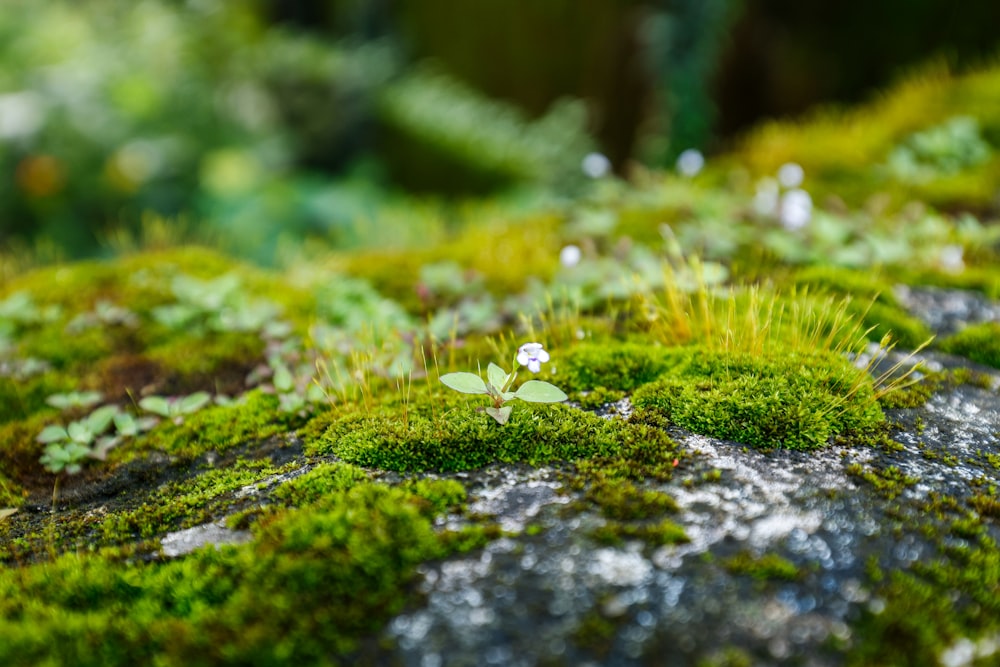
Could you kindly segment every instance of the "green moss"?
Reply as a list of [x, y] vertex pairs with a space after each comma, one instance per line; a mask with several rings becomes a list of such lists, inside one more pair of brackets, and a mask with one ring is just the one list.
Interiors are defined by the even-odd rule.
[[983, 324], [973, 325], [941, 341], [940, 347], [943, 351], [965, 357], [973, 361], [996, 368], [1000, 368], [1000, 323], [994, 322], [988, 322]]
[[403, 490], [364, 482], [341, 494], [340, 501], [321, 511], [290, 511], [258, 526], [255, 541], [242, 547], [205, 548], [181, 559], [162, 563], [120, 558], [112, 553], [89, 556], [70, 554], [45, 564], [0, 570], [0, 663], [15, 664], [133, 665], [138, 664], [319, 664], [347, 659], [410, 599], [417, 564], [457, 549], [482, 545], [483, 535], [440, 535], [433, 529], [430, 504]]
[[600, 388], [625, 391], [629, 391], [654, 380], [668, 368], [670, 359], [662, 347], [632, 343], [619, 343], [609, 342], [601, 344], [582, 344], [575, 346], [562, 355], [558, 361], [558, 382], [564, 390], [588, 391]]
[[917, 561], [910, 570], [885, 573], [876, 567], [869, 575], [874, 584], [873, 593], [884, 603], [878, 611], [863, 607], [862, 615], [855, 624], [857, 639], [848, 656], [850, 665], [938, 665], [941, 653], [952, 643], [964, 638], [973, 639], [996, 632], [1000, 626], [1000, 554], [995, 542], [987, 537], [981, 537], [970, 546], [946, 549], [940, 558]]
[[275, 489], [272, 495], [275, 499], [296, 507], [312, 504], [332, 495], [343, 492], [368, 479], [368, 475], [362, 470], [354, 466], [340, 463], [321, 463], [311, 470], [284, 483]]
[[676, 501], [667, 494], [653, 490], [641, 489], [626, 481], [616, 481], [616, 483], [595, 484], [587, 491], [586, 498], [598, 506], [604, 516], [611, 519], [627, 521], [646, 519], [678, 510]]
[[617, 450], [610, 454], [599, 454], [588, 459], [575, 462], [578, 475], [570, 481], [574, 488], [582, 489], [589, 485], [615, 485], [627, 480], [638, 482], [646, 480], [668, 481], [673, 478], [676, 469], [692, 457], [663, 431], [666, 424], [660, 415], [647, 411], [636, 411], [627, 423], [611, 422], [616, 432]]
[[578, 403], [580, 407], [586, 410], [595, 410], [611, 403], [621, 400], [625, 395], [625, 391], [607, 389], [603, 387], [599, 387], [591, 391], [585, 391], [570, 393], [570, 399]]
[[764, 448], [813, 449], [823, 446], [833, 436], [846, 431], [873, 429], [885, 422], [874, 396], [870, 378], [839, 355], [833, 353], [793, 354], [775, 358], [707, 352], [690, 353], [688, 363], [657, 381], [638, 390], [632, 400], [636, 407], [658, 411], [673, 423], [699, 433]]
[[290, 432], [304, 420], [296, 413], [285, 413], [278, 410], [279, 400], [275, 395], [254, 391], [247, 394], [244, 401], [233, 405], [208, 407], [185, 417], [180, 424], [167, 420], [142, 437], [114, 451], [112, 457], [117, 460], [128, 460], [150, 451], [158, 451], [182, 459], [191, 459], [210, 451], [222, 453], [238, 445], [253, 441], [259, 441], [277, 434]]
[[534, 465], [562, 460], [571, 460], [612, 453], [618, 448], [614, 428], [601, 418], [560, 405], [535, 405], [522, 403], [515, 406], [509, 422], [503, 426], [470, 405], [438, 416], [436, 421], [413, 413], [404, 424], [398, 413], [348, 416], [332, 425], [321, 440], [307, 444], [307, 453], [336, 455], [347, 462], [367, 467], [406, 471], [429, 470], [465, 470], [479, 468], [492, 463], [528, 463]]
[[682, 526], [668, 519], [663, 519], [656, 522], [626, 522], [610, 521], [604, 525], [594, 529], [591, 534], [593, 538], [602, 543], [614, 546], [620, 546], [627, 540], [638, 540], [654, 546], [662, 546], [683, 543], [690, 541]]
[[133, 537], [147, 538], [167, 531], [197, 525], [223, 513], [235, 502], [233, 492], [269, 477], [291, 469], [294, 464], [278, 469], [265, 460], [249, 461], [240, 459], [234, 465], [205, 472], [191, 479], [169, 484], [151, 493], [147, 499], [135, 508], [113, 514], [102, 522], [100, 529], [105, 538], [120, 541]]
[[743, 551], [722, 561], [722, 566], [729, 572], [733, 574], [747, 575], [758, 580], [794, 581], [800, 578], [801, 572], [796, 565], [784, 557], [771, 553], [764, 554], [758, 556], [746, 551]]
[[908, 487], [915, 485], [919, 480], [902, 472], [897, 466], [867, 468], [858, 463], [852, 463], [845, 469], [848, 474], [862, 478], [869, 483], [879, 492], [889, 500], [895, 499]]

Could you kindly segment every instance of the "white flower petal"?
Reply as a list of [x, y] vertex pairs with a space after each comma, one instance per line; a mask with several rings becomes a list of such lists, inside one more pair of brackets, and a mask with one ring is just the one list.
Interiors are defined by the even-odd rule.
[[536, 359], [531, 359], [527, 365], [529, 369], [532, 373], [537, 373], [540, 371], [541, 363]]

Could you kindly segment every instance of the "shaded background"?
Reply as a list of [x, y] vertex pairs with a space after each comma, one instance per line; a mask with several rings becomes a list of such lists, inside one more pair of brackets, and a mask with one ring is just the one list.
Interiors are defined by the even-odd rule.
[[581, 188], [580, 158], [595, 149], [608, 156], [617, 172], [627, 174], [632, 163], [669, 168], [683, 149], [723, 150], [760, 119], [793, 116], [819, 104], [861, 101], [911, 69], [941, 60], [958, 69], [973, 66], [996, 54], [1000, 3], [899, 0], [806, 3], [787, 0], [480, 0], [473, 4], [446, 0], [213, 1], [9, 0], [0, 21], [0, 244], [74, 257], [105, 253], [139, 232], [147, 215], [172, 216], [172, 224], [202, 237], [241, 238], [237, 251], [267, 263], [279, 238], [318, 238], [344, 248], [366, 242], [356, 236], [355, 220], [380, 216], [388, 201], [404, 206], [414, 196], [439, 200], [530, 192], [537, 196], [569, 196]]

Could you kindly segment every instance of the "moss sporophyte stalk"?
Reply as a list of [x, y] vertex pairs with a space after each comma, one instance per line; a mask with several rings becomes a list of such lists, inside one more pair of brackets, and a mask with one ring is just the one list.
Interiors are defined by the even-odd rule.
[[[557, 403], [567, 400], [567, 396], [562, 390], [547, 382], [535, 380], [525, 381], [515, 392], [510, 390], [517, 376], [516, 369], [509, 374], [496, 364], [490, 363], [487, 369], [487, 380], [485, 381], [478, 375], [466, 372], [449, 373], [440, 377], [441, 382], [450, 388], [463, 393], [488, 395], [493, 404], [484, 410], [502, 426], [508, 421], [513, 407], [505, 403], [518, 399], [528, 402], [543, 403]], [[514, 368], [518, 364], [525, 366], [533, 373], [539, 372], [542, 364], [549, 360], [549, 354], [539, 342], [524, 343], [518, 350], [514, 360]]]

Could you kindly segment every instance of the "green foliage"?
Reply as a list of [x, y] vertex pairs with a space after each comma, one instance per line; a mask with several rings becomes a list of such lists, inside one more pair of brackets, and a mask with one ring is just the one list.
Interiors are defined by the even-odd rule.
[[885, 420], [876, 401], [870, 378], [842, 357], [828, 352], [798, 353], [769, 358], [719, 353], [691, 352], [688, 363], [657, 381], [636, 391], [633, 401], [636, 407], [657, 410], [673, 423], [699, 433], [763, 448], [814, 449], [824, 446], [832, 436], [850, 430], [865, 431], [881, 425]]
[[629, 391], [654, 380], [670, 366], [670, 358], [664, 348], [648, 344], [610, 341], [605, 343], [587, 343], [576, 345], [561, 355], [558, 361], [558, 374], [560, 382], [572, 390], [591, 390], [602, 388]]
[[758, 556], [749, 552], [743, 551], [723, 561], [723, 567], [728, 571], [734, 574], [744, 574], [760, 580], [794, 581], [801, 578], [801, 572], [795, 564], [783, 557], [772, 553], [768, 553]]
[[967, 327], [961, 331], [941, 341], [940, 347], [943, 351], [963, 356], [976, 362], [996, 368], [1000, 368], [1000, 323], [992, 322], [981, 323]]
[[535, 465], [612, 454], [618, 447], [614, 427], [598, 417], [558, 405], [543, 408], [528, 405], [513, 412], [504, 428], [498, 428], [486, 414], [465, 410], [449, 412], [434, 419], [413, 415], [403, 424], [395, 414], [351, 415], [335, 422], [320, 441], [307, 444], [307, 452], [318, 454], [333, 454], [347, 462], [360, 466], [405, 471], [432, 470], [446, 471], [475, 469], [494, 463], [527, 463]]
[[433, 505], [407, 491], [364, 482], [342, 493], [323, 510], [287, 512], [259, 527], [255, 541], [247, 546], [202, 549], [182, 559], [165, 562], [134, 560], [123, 562], [112, 553], [91, 555], [68, 554], [48, 563], [0, 571], [0, 626], [5, 640], [0, 645], [0, 661], [6, 664], [39, 664], [46, 661], [82, 665], [133, 665], [154, 659], [163, 666], [214, 663], [282, 663], [316, 664], [347, 658], [390, 617], [404, 608], [417, 564], [459, 549], [482, 545], [482, 535], [462, 541], [452, 534], [438, 534], [431, 523]]

